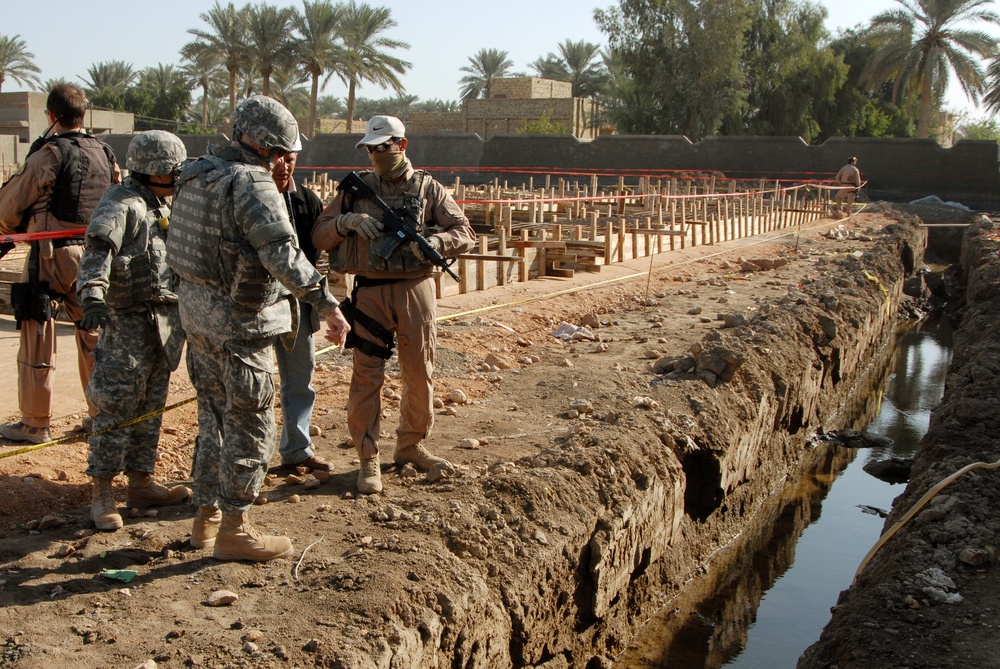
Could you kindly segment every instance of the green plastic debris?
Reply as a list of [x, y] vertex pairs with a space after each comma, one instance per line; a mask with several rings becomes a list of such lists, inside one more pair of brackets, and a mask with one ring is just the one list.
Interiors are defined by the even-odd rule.
[[98, 575], [128, 583], [137, 575], [137, 571], [125, 569], [104, 569]]

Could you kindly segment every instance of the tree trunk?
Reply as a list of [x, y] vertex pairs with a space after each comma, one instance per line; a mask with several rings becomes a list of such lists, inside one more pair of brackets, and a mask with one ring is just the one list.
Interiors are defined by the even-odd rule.
[[208, 123], [209, 87], [207, 81], [203, 86], [202, 116], [202, 128], [207, 130]]
[[320, 74], [313, 71], [310, 95], [310, 102], [308, 128], [308, 135], [310, 139], [314, 137], [317, 119], [318, 82]]
[[229, 78], [230, 114], [234, 112], [236, 104], [237, 71], [234, 67], [233, 69], [229, 69]]
[[917, 138], [930, 138], [930, 124], [933, 101], [933, 93], [931, 81], [930, 71], [928, 67], [923, 74], [921, 83], [920, 101], [917, 134]]
[[262, 88], [262, 95], [266, 96], [270, 96], [270, 76], [272, 69], [270, 68], [262, 68], [260, 72], [262, 76], [263, 81]]
[[349, 91], [347, 103], [346, 117], [346, 132], [350, 134], [353, 130], [353, 125], [352, 123], [355, 106], [356, 84], [355, 80], [352, 78], [349, 83]]

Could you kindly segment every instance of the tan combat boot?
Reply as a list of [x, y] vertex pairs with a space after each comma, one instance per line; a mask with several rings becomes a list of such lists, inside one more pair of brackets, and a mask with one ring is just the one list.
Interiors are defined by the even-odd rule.
[[426, 471], [436, 466], [446, 471], [453, 472], [454, 468], [450, 462], [443, 458], [432, 455], [421, 443], [404, 449], [398, 450], [394, 453], [394, 460], [395, 464], [400, 465], [411, 463], [416, 467], [422, 470]]
[[99, 530], [112, 531], [123, 527], [123, 520], [117, 509], [113, 496], [112, 487], [112, 478], [92, 477], [93, 485], [91, 512], [92, 519]]
[[357, 486], [359, 494], [372, 494], [381, 492], [383, 488], [380, 475], [381, 473], [379, 459], [377, 455], [376, 457], [368, 459], [362, 459], [357, 481]]
[[218, 534], [215, 543], [213, 557], [222, 560], [240, 560], [263, 561], [290, 556], [293, 552], [292, 544], [289, 538], [282, 536], [271, 536], [263, 535], [249, 524], [246, 512], [239, 514], [223, 514]]
[[222, 518], [221, 510], [213, 506], [200, 506], [195, 515], [189, 544], [195, 548], [213, 548], [220, 529]]
[[126, 499], [126, 503], [129, 508], [155, 506], [164, 506], [177, 504], [183, 502], [191, 496], [191, 490], [184, 486], [180, 485], [168, 487], [154, 481], [149, 473], [132, 470], [125, 472], [129, 480]]

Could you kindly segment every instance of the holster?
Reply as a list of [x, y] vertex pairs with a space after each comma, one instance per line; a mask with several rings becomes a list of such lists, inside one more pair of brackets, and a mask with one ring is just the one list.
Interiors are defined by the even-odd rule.
[[[344, 349], [356, 348], [365, 354], [387, 360], [392, 357], [395, 340], [393, 334], [368, 315], [356, 309], [351, 298], [346, 298], [340, 304], [340, 311], [351, 327], [344, 345]], [[383, 346], [359, 336], [354, 328], [355, 322], [360, 322], [368, 331], [381, 340], [389, 342], [389, 346]]]
[[48, 283], [41, 281], [14, 282], [11, 287], [11, 302], [16, 323], [16, 329], [20, 330], [22, 321], [33, 320], [43, 323], [48, 322], [54, 315]]

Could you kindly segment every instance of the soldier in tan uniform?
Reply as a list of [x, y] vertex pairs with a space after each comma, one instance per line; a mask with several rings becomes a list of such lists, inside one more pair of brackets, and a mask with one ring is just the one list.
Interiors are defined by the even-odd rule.
[[[116, 178], [117, 168], [113, 153], [105, 144], [82, 130], [87, 101], [82, 90], [68, 84], [58, 84], [48, 93], [46, 114], [52, 125], [46, 135], [34, 144], [23, 168], [0, 191], [0, 234], [9, 234], [19, 229], [27, 219], [27, 233], [78, 229], [82, 236], [33, 242], [20, 282], [11, 290], [20, 332], [20, 345], [17, 362], [20, 421], [0, 425], [0, 436], [11, 441], [42, 443], [50, 439], [51, 404], [56, 347], [54, 314], [57, 302], [61, 302], [68, 318], [77, 323], [76, 338], [80, 379], [86, 390], [93, 368], [99, 331], [79, 328], [83, 313], [76, 289], [77, 270], [84, 248], [82, 235], [99, 200]], [[90, 416], [98, 411], [90, 404]]]
[[[432, 267], [414, 243], [402, 245], [385, 260], [375, 252], [386, 237], [381, 225], [381, 210], [369, 200], [355, 198], [341, 190], [313, 227], [313, 242], [318, 249], [329, 251], [331, 270], [355, 275], [351, 301], [355, 321], [346, 347], [353, 348], [353, 370], [348, 403], [348, 427], [361, 461], [357, 485], [359, 493], [368, 494], [382, 491], [379, 460], [381, 397], [386, 360], [391, 357], [393, 344], [398, 342], [398, 358], [402, 381], [400, 416], [393, 459], [398, 464], [411, 463], [424, 470], [436, 467], [451, 469], [450, 462], [430, 454], [421, 442], [429, 435], [433, 424], [433, 375], [436, 341], [436, 293]], [[414, 170], [406, 156], [407, 141], [403, 122], [392, 116], [375, 116], [368, 122], [366, 134], [355, 148], [367, 150], [374, 169], [360, 176], [389, 207], [402, 207], [413, 213], [430, 245], [443, 256], [454, 256], [473, 249], [476, 237], [465, 215], [442, 184], [423, 171]]]
[[[848, 161], [838, 172], [835, 179], [838, 184], [839, 188], [836, 195], [836, 205], [835, 209], [840, 209], [846, 214], [851, 214], [857, 191], [861, 186], [861, 179], [859, 170], [856, 166], [857, 162], [857, 157], [851, 156]], [[843, 202], [846, 197], [847, 203], [846, 207], [843, 206]]]

